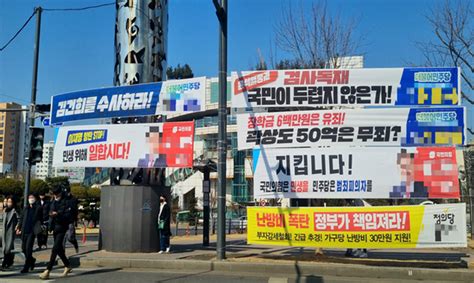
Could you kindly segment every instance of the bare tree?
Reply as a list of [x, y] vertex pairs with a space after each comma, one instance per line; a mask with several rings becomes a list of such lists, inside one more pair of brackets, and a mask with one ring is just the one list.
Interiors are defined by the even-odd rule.
[[[426, 64], [430, 66], [443, 66], [452, 65], [462, 67], [462, 79], [468, 87], [470, 94], [474, 88], [474, 81], [473, 77], [474, 67], [474, 54], [472, 48], [474, 41], [474, 16], [472, 4], [471, 0], [460, 0], [452, 1], [446, 0], [430, 9], [426, 17], [432, 27], [433, 31], [436, 36], [436, 40], [427, 42], [421, 42], [417, 43], [418, 48], [422, 51]], [[464, 91], [462, 93], [463, 98], [474, 105], [474, 101], [466, 95]]]
[[292, 58], [278, 62], [272, 61], [272, 67], [283, 68], [289, 67], [294, 68], [337, 68], [341, 67], [341, 63], [339, 59], [342, 57], [355, 55], [360, 46], [361, 39], [355, 37], [355, 32], [357, 25], [357, 20], [354, 18], [345, 19], [338, 13], [334, 15], [329, 12], [325, 1], [318, 0], [313, 2], [310, 9], [304, 8], [301, 1], [295, 9], [294, 1], [288, 2], [288, 7], [283, 9], [281, 20], [275, 24], [275, 47], [291, 54]]

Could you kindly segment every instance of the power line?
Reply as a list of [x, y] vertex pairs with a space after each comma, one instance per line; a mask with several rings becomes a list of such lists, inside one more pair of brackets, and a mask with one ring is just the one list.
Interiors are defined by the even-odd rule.
[[[75, 8], [44, 8], [41, 10], [46, 11], [82, 11], [86, 10], [99, 8], [108, 6], [115, 5], [115, 2], [109, 2], [111, 3], [107, 3], [96, 5], [83, 7]], [[22, 26], [3, 47], [0, 48], [0, 51], [2, 51], [10, 45], [13, 41], [23, 30], [28, 24], [34, 16], [36, 12], [36, 8], [35, 10], [25, 22]]]
[[92, 9], [104, 7], [113, 5], [117, 4], [114, 2], [109, 2], [111, 3], [106, 3], [97, 5], [84, 7], [76, 8], [45, 8], [42, 10], [47, 11], [80, 11]]
[[14, 35], [4, 46], [0, 48], [0, 51], [3, 51], [23, 30], [28, 24], [30, 21], [34, 16], [36, 12], [36, 9], [25, 22], [22, 26]]

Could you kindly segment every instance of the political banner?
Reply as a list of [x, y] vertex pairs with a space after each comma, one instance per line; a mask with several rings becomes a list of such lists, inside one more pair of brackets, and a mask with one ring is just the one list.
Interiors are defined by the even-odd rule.
[[193, 167], [194, 121], [190, 122], [173, 122], [142, 124], [128, 124], [96, 125], [61, 127], [56, 138], [53, 159], [53, 166], [58, 167], [113, 167], [146, 168], [185, 167]]
[[405, 105], [458, 105], [460, 101], [460, 68], [383, 68], [365, 69], [318, 69], [296, 70], [275, 70], [236, 72], [232, 73], [232, 108], [244, 108], [263, 107], [267, 108], [280, 107], [301, 107], [310, 106], [314, 107], [333, 106], [382, 106]]
[[386, 249], [405, 248], [467, 247], [466, 220], [466, 208], [464, 203], [448, 204], [401, 206], [340, 207], [307, 207], [293, 208], [271, 207], [247, 207], [248, 226], [247, 239], [248, 244], [262, 244], [287, 246], [331, 248], [381, 248]]
[[180, 80], [172, 80], [163, 82], [144, 84], [131, 85], [107, 88], [80, 91], [53, 96], [51, 100], [51, 124], [89, 119], [147, 116], [152, 115], [203, 111], [205, 103], [205, 77]]
[[418, 108], [358, 109], [344, 110], [296, 111], [272, 113], [237, 114], [238, 138], [238, 149], [241, 150], [259, 147], [269, 148], [278, 147], [310, 146], [346, 146], [350, 145], [365, 146], [418, 146], [463, 145], [465, 141], [465, 116], [463, 107], [454, 107], [450, 108]]
[[253, 149], [254, 196], [256, 199], [265, 198], [301, 198], [324, 199], [348, 199], [359, 198], [363, 199], [412, 198], [460, 198], [456, 152], [454, 147], [378, 148], [324, 148], [320, 149], [308, 148], [292, 148], [259, 150]]

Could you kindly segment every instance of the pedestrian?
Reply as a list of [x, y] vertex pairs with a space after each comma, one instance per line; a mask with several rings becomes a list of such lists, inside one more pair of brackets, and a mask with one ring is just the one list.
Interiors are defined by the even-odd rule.
[[2, 269], [8, 269], [13, 265], [14, 261], [14, 256], [13, 251], [14, 247], [15, 233], [17, 226], [18, 221], [18, 217], [16, 209], [16, 200], [11, 196], [6, 197], [6, 207], [3, 212], [2, 250], [3, 258], [2, 265]]
[[37, 235], [37, 240], [38, 248], [40, 251], [43, 247], [47, 248], [48, 231], [46, 227], [48, 226], [49, 213], [50, 207], [50, 202], [47, 198], [45, 192], [41, 192], [39, 195], [40, 200], [38, 204], [42, 207], [43, 215], [43, 219], [42, 224], [43, 228], [41, 233]]
[[39, 277], [44, 280], [49, 279], [50, 273], [56, 260], [56, 257], [59, 256], [65, 267], [62, 276], [65, 277], [72, 271], [69, 260], [66, 256], [64, 246], [64, 239], [68, 230], [69, 225], [72, 221], [72, 209], [69, 204], [64, 195], [63, 189], [61, 185], [57, 185], [52, 188], [53, 190], [54, 200], [52, 201], [49, 215], [50, 219], [50, 226], [49, 228], [53, 233], [54, 242], [49, 262], [45, 271]]
[[66, 200], [69, 202], [69, 206], [70, 206], [72, 210], [71, 211], [72, 222], [69, 224], [64, 243], [64, 248], [65, 246], [67, 241], [68, 241], [72, 244], [75, 249], [75, 253], [79, 253], [78, 240], [77, 242], [76, 233], [76, 229], [78, 217], [78, 200], [71, 194], [69, 186], [64, 192]]
[[42, 232], [43, 214], [43, 209], [37, 202], [37, 198], [35, 194], [28, 194], [28, 205], [23, 209], [21, 217], [19, 222], [17, 231], [17, 235], [21, 234], [22, 246], [22, 251], [25, 256], [25, 261], [23, 269], [22, 268], [21, 273], [27, 273], [35, 267], [36, 260], [33, 256], [33, 249], [35, 238], [38, 235]]
[[[367, 249], [356, 249], [354, 252], [352, 248], [350, 248], [346, 250], [345, 256], [347, 257], [366, 258], [368, 257], [368, 254]], [[366, 206], [366, 204], [363, 200], [357, 199], [350, 199], [346, 200], [346, 206], [356, 206], [360, 207], [362, 206]]]
[[171, 212], [169, 205], [167, 204], [165, 196], [160, 196], [160, 208], [158, 218], [158, 228], [160, 243], [160, 249], [159, 254], [166, 253], [170, 253], [170, 242], [171, 230], [170, 226]]

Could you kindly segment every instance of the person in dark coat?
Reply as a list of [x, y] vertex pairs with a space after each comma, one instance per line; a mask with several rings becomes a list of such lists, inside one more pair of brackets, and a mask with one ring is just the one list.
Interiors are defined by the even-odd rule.
[[[50, 201], [46, 198], [46, 194], [43, 192], [39, 194], [40, 199], [38, 203], [42, 208], [43, 210], [43, 218], [42, 225], [45, 227], [49, 226], [48, 225], [49, 214], [50, 206]], [[44, 246], [44, 248], [48, 248], [47, 247], [48, 232], [47, 229], [43, 229], [42, 233], [41, 233], [37, 235], [37, 239], [38, 249], [41, 250]]]
[[62, 275], [64, 277], [68, 275], [72, 271], [70, 263], [65, 253], [64, 244], [64, 239], [68, 230], [69, 225], [72, 221], [72, 209], [70, 206], [70, 202], [65, 198], [62, 186], [60, 185], [53, 188], [54, 200], [52, 201], [49, 215], [50, 219], [50, 225], [49, 229], [53, 232], [54, 242], [53, 247], [51, 252], [51, 256], [46, 269], [39, 277], [44, 280], [49, 279], [50, 272], [55, 264], [56, 257], [59, 256], [65, 267], [64, 271]]
[[18, 217], [16, 209], [16, 201], [10, 196], [5, 199], [7, 199], [7, 206], [3, 212], [3, 219], [2, 250], [3, 258], [2, 265], [2, 269], [6, 269], [12, 266], [14, 262], [14, 256], [13, 252], [14, 247], [15, 233], [17, 226], [18, 221]]
[[71, 213], [72, 221], [69, 225], [68, 230], [65, 237], [64, 246], [65, 246], [67, 241], [68, 241], [72, 244], [75, 249], [76, 253], [79, 253], [78, 240], [77, 242], [76, 235], [76, 228], [78, 217], [78, 200], [71, 194], [70, 189], [66, 189], [66, 191], [64, 192], [66, 200], [69, 202], [69, 206], [71, 207]]
[[166, 199], [164, 196], [160, 196], [160, 205], [158, 219], [158, 227], [160, 242], [160, 254], [165, 253], [170, 253], [170, 242], [171, 230], [170, 225], [171, 215], [171, 211], [170, 207], [166, 201]]
[[33, 256], [33, 249], [35, 238], [38, 235], [42, 232], [43, 214], [43, 209], [37, 202], [37, 197], [33, 194], [28, 194], [28, 205], [24, 208], [18, 225], [17, 234], [21, 234], [22, 244], [22, 251], [25, 256], [25, 261], [23, 269], [22, 268], [21, 273], [27, 273], [30, 269], [33, 270], [35, 266], [36, 260]]

